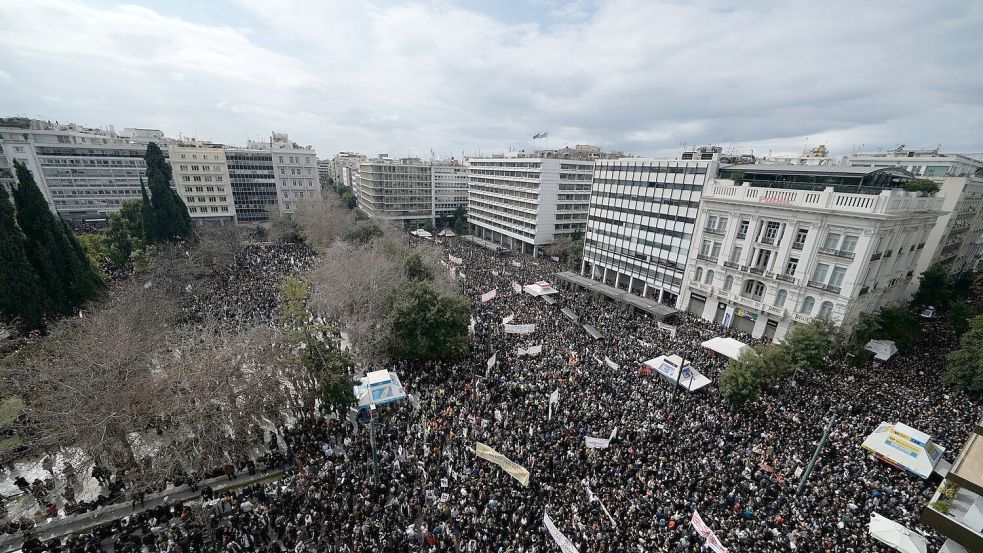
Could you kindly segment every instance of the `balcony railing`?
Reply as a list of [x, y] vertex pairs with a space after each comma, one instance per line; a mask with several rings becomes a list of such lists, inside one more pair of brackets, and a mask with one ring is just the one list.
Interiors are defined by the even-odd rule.
[[809, 280], [807, 284], [810, 287], [822, 290], [826, 290], [826, 287], [825, 283], [819, 282], [820, 281]]
[[819, 249], [819, 253], [839, 257], [850, 259], [853, 259], [855, 255], [854, 252], [842, 250], [839, 250], [834, 248], [820, 247]]
[[704, 227], [703, 231], [707, 234], [711, 234], [718, 235], [722, 236], [725, 235], [725, 231], [721, 229], [718, 229], [710, 227]]
[[778, 280], [794, 284], [795, 283], [795, 279], [793, 275], [783, 274], [776, 274], [775, 277]]
[[841, 290], [840, 286], [826, 285], [825, 288], [828, 291], [835, 294], [839, 294]]
[[724, 261], [723, 264], [726, 267], [734, 269], [739, 269], [740, 265], [738, 263], [731, 261]]
[[760, 240], [761, 243], [770, 245], [774, 245], [776, 240], [776, 237], [771, 237], [763, 236]]
[[763, 267], [751, 267], [749, 270], [750, 273], [755, 274], [761, 275], [765, 272]]
[[702, 254], [697, 254], [697, 259], [704, 261], [716, 263], [718, 261], [718, 257], [713, 257], [708, 255]]
[[798, 250], [802, 250], [804, 246], [804, 243], [800, 242], [793, 242], [792, 247], [792, 249]]
[[882, 255], [883, 255], [882, 252], [877, 252], [873, 254], [872, 254], [870, 258], [870, 261], [875, 261], [881, 259]]

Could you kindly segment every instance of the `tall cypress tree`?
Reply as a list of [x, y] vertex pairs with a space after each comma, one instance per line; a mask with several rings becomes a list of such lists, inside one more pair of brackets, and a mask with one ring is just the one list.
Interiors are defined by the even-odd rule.
[[44, 316], [51, 310], [51, 301], [40, 284], [38, 276], [28, 259], [26, 253], [26, 237], [17, 225], [14, 210], [5, 187], [0, 186], [0, 319], [10, 321], [17, 320], [22, 331], [42, 328]]
[[156, 143], [150, 142], [145, 155], [146, 171], [151, 197], [151, 202], [154, 212], [153, 218], [155, 241], [190, 238], [192, 230], [190, 215], [186, 206], [176, 191], [170, 189], [170, 182], [172, 178], [172, 169], [164, 158], [163, 153]]
[[15, 161], [15, 168], [19, 183], [14, 193], [17, 221], [26, 238], [25, 246], [28, 259], [38, 276], [40, 285], [51, 299], [54, 312], [68, 314], [83, 303], [92, 299], [103, 283], [67, 226], [53, 214], [35, 182], [32, 174], [25, 165]]
[[144, 240], [147, 244], [151, 244], [157, 241], [155, 232], [156, 228], [154, 209], [150, 200], [145, 183], [142, 177], [140, 178], [141, 188], [141, 194], [142, 198], [141, 207], [143, 216], [142, 220]]

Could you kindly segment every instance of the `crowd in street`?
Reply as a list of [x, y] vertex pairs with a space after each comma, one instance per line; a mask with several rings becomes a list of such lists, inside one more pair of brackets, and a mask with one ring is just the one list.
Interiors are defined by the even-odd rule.
[[[559, 265], [548, 260], [495, 254], [459, 239], [442, 246], [464, 264], [447, 265], [474, 306], [471, 354], [455, 362], [401, 362], [389, 368], [399, 374], [410, 398], [356, 416], [342, 408], [312, 425], [280, 430], [290, 460], [286, 479], [213, 497], [206, 489], [202, 499], [170, 508], [159, 508], [53, 544], [28, 543], [24, 551], [97, 551], [110, 543], [115, 551], [299, 551], [379, 553], [407, 551], [524, 552], [560, 551], [543, 522], [545, 512], [581, 552], [697, 552], [704, 543], [689, 521], [696, 510], [731, 552], [763, 553], [797, 551], [849, 552], [888, 551], [867, 536], [870, 513], [878, 513], [925, 534], [936, 550], [942, 541], [918, 519], [935, 485], [873, 459], [859, 444], [881, 422], [903, 422], [933, 436], [951, 462], [981, 412], [976, 402], [941, 382], [945, 354], [957, 339], [942, 321], [926, 321], [919, 346], [880, 365], [854, 368], [835, 358], [821, 372], [801, 375], [744, 408], [735, 408], [722, 399], [714, 384], [696, 392], [676, 392], [666, 379], [639, 371], [642, 361], [666, 354], [679, 354], [716, 383], [727, 359], [703, 350], [701, 341], [727, 334], [754, 345], [751, 338], [683, 313], [673, 315], [674, 335], [659, 329], [656, 320], [580, 291], [564, 290], [552, 296], [556, 304], [513, 290], [513, 283], [555, 282]], [[267, 269], [269, 252], [249, 251], [236, 260], [236, 267], [195, 300], [192, 314], [208, 307], [222, 310], [232, 324], [269, 316], [276, 303], [275, 279]], [[530, 472], [528, 487], [473, 452], [477, 441], [489, 445]], [[802, 494], [797, 494], [796, 470], [807, 465], [830, 417], [838, 415], [827, 444]], [[301, 250], [273, 255], [280, 269], [303, 269], [314, 254]], [[502, 319], [512, 316], [511, 324], [536, 324], [532, 334], [504, 334]], [[367, 419], [372, 418], [378, 454], [377, 486], [369, 436]], [[587, 449], [584, 437], [608, 437], [615, 433], [607, 449]], [[541, 354], [519, 356], [518, 348], [542, 345]], [[579, 323], [592, 324], [604, 337], [595, 341]], [[560, 313], [565, 306], [581, 318], [578, 324]], [[498, 297], [483, 303], [479, 295], [494, 289]]]

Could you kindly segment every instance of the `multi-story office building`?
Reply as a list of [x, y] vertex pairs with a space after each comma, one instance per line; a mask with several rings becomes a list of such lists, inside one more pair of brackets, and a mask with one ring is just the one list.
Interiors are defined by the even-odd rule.
[[317, 172], [317, 158], [314, 150], [311, 146], [302, 147], [295, 143], [290, 141], [287, 134], [273, 132], [270, 145], [277, 185], [280, 213], [290, 214], [294, 212], [299, 202], [303, 200], [312, 200], [321, 198], [320, 186], [316, 185], [318, 179]]
[[595, 163], [581, 274], [618, 288], [674, 306], [682, 288], [685, 267], [702, 192], [706, 183], [716, 175], [719, 153], [708, 153], [683, 160], [662, 160], [631, 158], [616, 160], [600, 160]]
[[705, 188], [689, 254], [683, 292], [677, 307], [714, 321], [732, 320], [731, 326], [759, 337], [782, 339], [791, 326], [823, 315], [849, 328], [859, 315], [908, 298], [907, 288], [915, 273], [919, 257], [941, 211], [943, 197], [923, 197], [900, 188], [914, 176], [900, 169], [821, 166], [736, 165], [720, 168], [721, 179]]
[[264, 144], [250, 141], [245, 148], [226, 147], [225, 151], [232, 194], [236, 208], [237, 218], [240, 223], [256, 224], [268, 221], [271, 215], [279, 210], [277, 182], [275, 177], [272, 152]]
[[332, 177], [342, 185], [352, 188], [354, 194], [358, 199], [359, 195], [357, 188], [359, 184], [358, 178], [353, 176], [358, 174], [359, 163], [366, 162], [368, 158], [364, 155], [353, 152], [340, 152], [332, 158], [331, 163]]
[[983, 161], [966, 155], [940, 153], [938, 149], [928, 150], [906, 149], [901, 148], [885, 153], [851, 155], [845, 161], [849, 166], [878, 168], [899, 167], [920, 178], [932, 180], [938, 184], [944, 200], [942, 208], [944, 212], [930, 234], [916, 270], [917, 275], [936, 263], [944, 265], [953, 279], [973, 269], [980, 257], [982, 246], [980, 240], [983, 229]]
[[317, 171], [319, 183], [322, 189], [329, 185], [329, 179], [332, 180], [335, 178], [333, 172], [333, 165], [331, 160], [325, 159], [319, 159], [317, 162]]
[[236, 212], [225, 150], [222, 145], [195, 141], [172, 141], [168, 146], [173, 174], [174, 184], [179, 195], [187, 206], [192, 221], [197, 224], [230, 224], [236, 222]]
[[454, 212], [460, 207], [467, 208], [468, 198], [468, 181], [467, 168], [455, 160], [432, 163], [431, 168], [433, 207], [433, 214], [435, 221], [453, 222]]
[[[5, 159], [0, 171], [0, 179], [12, 180], [13, 176], [5, 176], [12, 171], [14, 159], [23, 163], [31, 170], [38, 186], [51, 207], [68, 220], [101, 220], [117, 210], [124, 201], [141, 199], [140, 179], [145, 173], [144, 155], [147, 143], [133, 143], [113, 131], [23, 118], [0, 118], [0, 149]], [[163, 138], [161, 131], [152, 131], [152, 138]]]
[[405, 226], [414, 228], [434, 222], [433, 207], [433, 189], [431, 164], [416, 158], [406, 158], [397, 160], [381, 157], [360, 163], [359, 168], [358, 200], [360, 208], [370, 217], [397, 222]]
[[594, 161], [574, 159], [516, 157], [502, 157], [470, 159], [468, 163], [468, 221], [474, 235], [535, 256], [539, 246], [551, 244], [560, 236], [582, 233], [586, 226]]

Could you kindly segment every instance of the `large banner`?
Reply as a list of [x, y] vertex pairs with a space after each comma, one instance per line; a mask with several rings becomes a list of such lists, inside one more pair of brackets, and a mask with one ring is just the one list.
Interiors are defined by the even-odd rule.
[[463, 259], [449, 254], [448, 256], [450, 262], [458, 265], [462, 265], [463, 263]]
[[522, 267], [522, 263], [516, 261], [512, 261], [511, 264], [515, 267], [520, 268]]
[[618, 427], [615, 427], [608, 438], [600, 438], [589, 436], [585, 436], [585, 444], [588, 449], [606, 449], [610, 446], [610, 442], [617, 436]]
[[660, 321], [658, 324], [658, 329], [667, 332], [674, 339], [676, 334], [677, 326], [664, 323]]
[[520, 324], [522, 325], [504, 324], [504, 330], [506, 334], [529, 334], [535, 331], [535, 324]]
[[695, 509], [690, 522], [697, 531], [706, 541], [706, 546], [713, 550], [716, 553], [727, 553], [728, 550], [724, 547], [713, 531], [708, 528], [696, 510]]
[[535, 356], [540, 354], [542, 350], [542, 344], [533, 346], [527, 349], [522, 348], [518, 348], [518, 353], [517, 351], [518, 356], [525, 356], [523, 355]]
[[499, 466], [524, 486], [528, 488], [529, 478], [529, 474], [528, 470], [509, 459], [492, 448], [480, 442], [476, 442], [475, 449], [475, 453], [477, 457], [485, 459]]
[[573, 544], [555, 525], [545, 510], [543, 521], [549, 532], [563, 553], [579, 553], [575, 546]]
[[481, 295], [481, 301], [483, 302], [487, 302], [493, 299], [497, 296], [497, 289], [493, 289]]
[[497, 362], [497, 353], [496, 351], [487, 361], [487, 369], [491, 369]]
[[610, 357], [605, 356], [604, 359], [604, 363], [610, 368], [614, 370], [618, 370], [621, 366], [619, 365], [609, 358]]
[[733, 306], [728, 306], [725, 311], [721, 324], [724, 328], [729, 328], [733, 321], [735, 310]]
[[513, 320], [515, 316], [514, 314], [511, 314], [506, 317], [502, 319], [502, 324], [508, 324]]

